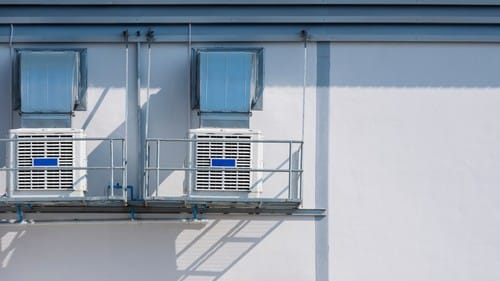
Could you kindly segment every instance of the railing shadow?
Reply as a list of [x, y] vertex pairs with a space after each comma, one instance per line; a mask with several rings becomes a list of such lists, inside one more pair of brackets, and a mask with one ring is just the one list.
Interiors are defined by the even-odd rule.
[[[159, 275], [164, 280], [175, 280], [180, 281], [195, 278], [206, 278], [217, 281], [230, 272], [238, 264], [244, 265], [246, 256], [258, 248], [261, 243], [269, 239], [268, 243], [276, 240], [269, 238], [285, 221], [280, 218], [264, 218], [258, 217], [240, 218], [210, 219], [203, 223], [168, 222], [162, 223], [129, 223], [125, 222], [107, 223], [90, 222], [82, 224], [72, 222], [52, 224], [3, 225], [0, 229], [0, 277], [4, 280], [29, 280], [35, 278], [42, 280], [54, 278], [54, 269], [58, 272], [56, 280], [128, 280], [138, 278], [157, 279]], [[304, 218], [287, 218], [287, 221], [304, 220]], [[286, 247], [287, 242], [283, 242], [279, 247]], [[286, 270], [284, 267], [276, 270]], [[138, 258], [144, 262], [138, 262]]]
[[[201, 225], [183, 224], [86, 224], [70, 224], [28, 225], [2, 226], [0, 233], [0, 280], [29, 280], [33, 279], [44, 280], [120, 280], [147, 279], [154, 280], [161, 276], [165, 280], [177, 280], [179, 276], [175, 261], [175, 240], [180, 233], [187, 229], [195, 229]], [[150, 257], [147, 263], [147, 269], [141, 269], [144, 265], [136, 268], [137, 258], [141, 257]], [[53, 272], [58, 272], [56, 277]]]
[[[211, 280], [218, 280], [268, 236], [282, 224], [284, 220], [268, 220], [264, 221], [260, 220], [239, 219], [241, 220], [227, 221], [215, 220], [200, 233], [183, 248], [177, 252], [177, 258], [182, 268], [178, 271], [180, 274], [178, 281], [182, 281], [194, 276], [202, 276], [214, 278]], [[227, 228], [226, 232], [221, 235], [211, 235], [220, 224], [225, 224]], [[251, 224], [261, 224], [256, 231], [249, 231], [249, 228], [256, 227]], [[197, 252], [197, 255], [190, 255], [191, 252]], [[204, 248], [200, 252], [198, 247]], [[205, 243], [208, 239], [211, 243]], [[218, 270], [213, 270], [214, 266]]]

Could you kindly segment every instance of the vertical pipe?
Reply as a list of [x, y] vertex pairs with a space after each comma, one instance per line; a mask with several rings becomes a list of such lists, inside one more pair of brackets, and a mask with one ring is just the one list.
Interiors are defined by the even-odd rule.
[[24, 222], [24, 218], [22, 209], [22, 205], [20, 204], [17, 205], [17, 210], [18, 220], [15, 222], [22, 223]]
[[[8, 119], [9, 125], [9, 129], [13, 129], [13, 98], [14, 66], [13, 46], [14, 26], [13, 24], [10, 25], [9, 48], [9, 53], [11, 66], [10, 73], [10, 79], [9, 83], [10, 87], [9, 98], [8, 97], [9, 102], [8, 106], [9, 120]], [[15, 181], [15, 177], [17, 173], [17, 170], [8, 170], [9, 181], [8, 194], [10, 196], [13, 194]], [[17, 149], [17, 142], [11, 141], [9, 143], [10, 152], [9, 157], [10, 157], [9, 164], [10, 169], [14, 168], [14, 144]]]
[[292, 165], [292, 141], [289, 141], [288, 145], [289, 151], [288, 150], [289, 155], [288, 160], [289, 171], [288, 172], [289, 176], [288, 181], [288, 199], [291, 199], [292, 197]]
[[188, 82], [187, 87], [188, 91], [187, 116], [187, 130], [191, 129], [191, 113], [192, 109], [191, 107], [192, 101], [191, 94], [192, 96], [191, 87], [191, 59], [192, 61], [191, 52], [191, 34], [192, 36], [191, 30], [192, 32], [191, 26], [192, 28], [191, 23], [189, 23], [188, 28], [188, 43], [187, 56], [188, 60], [187, 65], [187, 80]]
[[135, 210], [134, 206], [130, 206], [130, 220], [133, 221], [135, 220]]
[[[304, 55], [303, 59], [304, 63], [303, 68], [304, 69], [303, 76], [302, 102], [302, 121], [301, 142], [302, 140], [301, 147], [301, 163], [302, 161], [302, 154], [303, 146], [305, 135], [305, 107], [306, 97], [307, 75], [307, 64], [308, 60], [307, 51], [307, 44], [308, 34], [306, 30], [302, 30], [301, 35], [303, 36], [304, 42]], [[302, 175], [301, 173], [301, 178], [300, 195], [300, 199], [302, 199]]]
[[145, 121], [145, 129], [144, 136], [146, 140], [149, 136], [149, 123], [150, 115], [149, 117], [150, 107], [150, 92], [151, 72], [151, 44], [152, 43], [148, 42], [148, 51], [147, 72], [147, 80], [146, 99], [146, 103], [145, 116], [146, 114]]
[[160, 182], [160, 175], [159, 177], [160, 169], [160, 141], [158, 138], [156, 141], [156, 179], [156, 196], [158, 197], [159, 186]]
[[[145, 112], [145, 121], [144, 134], [143, 138], [147, 147], [144, 147], [146, 154], [144, 158], [144, 167], [149, 167], [149, 159], [150, 155], [149, 144], [147, 140], [149, 136], [149, 125], [150, 91], [151, 69], [151, 43], [150, 32], [149, 30], [147, 35], [148, 39], [148, 48], [147, 71], [147, 83], [146, 96], [145, 107], [146, 105]], [[145, 181], [144, 186], [144, 194], [148, 194], [148, 190], [150, 170], [144, 170]]]
[[122, 176], [123, 192], [124, 201], [128, 200], [127, 199], [128, 174], [128, 129], [129, 107], [129, 46], [128, 42], [129, 36], [128, 30], [124, 31], [124, 35], [126, 43], [125, 48], [125, 117], [124, 140], [122, 146], [123, 151], [122, 152], [122, 157], [123, 162], [122, 166], [124, 167]]
[[199, 211], [198, 206], [196, 203], [193, 207], [192, 219], [195, 220], [199, 219], [198, 218], [198, 213]]
[[[139, 161], [139, 168], [141, 172], [142, 170], [142, 175], [139, 180], [141, 188], [138, 188], [139, 198], [143, 198], [145, 183], [144, 178], [144, 162], [145, 156], [144, 145], [144, 141], [142, 137], [142, 126], [141, 119], [142, 121], [141, 114], [142, 116], [141, 101], [141, 52], [140, 41], [137, 41], [136, 46], [136, 62], [137, 94], [137, 117], [138, 131], [137, 135], [139, 139], [138, 140], [139, 145], [140, 157], [143, 161]], [[138, 30], [136, 34], [138, 38], [140, 36], [140, 32]]]
[[[188, 59], [187, 66], [188, 88], [187, 119], [187, 130], [189, 131], [192, 125], [191, 122], [192, 104], [192, 100], [191, 75], [192, 57], [191, 46], [192, 42], [191, 38], [192, 34], [192, 26], [189, 22], [188, 29], [188, 44], [187, 55]], [[189, 170], [187, 174], [188, 174], [187, 185], [187, 193], [190, 197], [192, 187], [193, 189], [192, 183], [193, 171]], [[188, 141], [188, 157], [192, 157], [192, 147], [193, 143]], [[189, 167], [190, 169], [192, 166], [192, 159], [188, 159]]]
[[12, 23], [10, 26], [9, 47], [9, 53], [11, 66], [10, 75], [10, 79], [9, 86], [10, 84], [9, 106], [8, 110], [9, 114], [9, 121], [10, 129], [13, 129], [13, 95], [14, 69], [15, 63], [14, 56], [13, 51], [14, 53], [13, 46], [14, 26]]
[[307, 38], [308, 34], [306, 30], [302, 30], [302, 35], [304, 39], [304, 52], [303, 63], [304, 61], [303, 70], [303, 79], [302, 100], [302, 126], [301, 137], [302, 141], [304, 141], [305, 131], [305, 103], [306, 99], [305, 97], [306, 93], [307, 79], [307, 63], [308, 59], [307, 54]]
[[114, 197], [114, 152], [113, 143], [113, 139], [110, 139], [110, 165], [111, 169], [110, 182], [111, 193], [111, 197]]

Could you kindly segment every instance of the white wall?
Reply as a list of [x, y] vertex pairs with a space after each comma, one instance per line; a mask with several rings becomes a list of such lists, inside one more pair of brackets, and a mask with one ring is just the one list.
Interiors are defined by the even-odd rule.
[[330, 136], [332, 148], [330, 155], [332, 181], [330, 195], [330, 237], [333, 280], [454, 280], [500, 280], [499, 206], [497, 202], [500, 192], [497, 186], [500, 180], [500, 126], [498, 122], [500, 102], [500, 60], [499, 45], [490, 44], [334, 44], [332, 50]]
[[226, 216], [211, 219], [201, 223], [174, 222], [132, 223], [83, 223], [0, 226], [0, 278], [5, 281], [26, 280], [32, 279], [61, 281], [68, 280], [256, 280], [315, 280], [314, 270], [308, 270], [314, 267], [314, 259], [303, 259], [314, 255], [314, 235], [309, 219], [274, 217], [263, 218]]

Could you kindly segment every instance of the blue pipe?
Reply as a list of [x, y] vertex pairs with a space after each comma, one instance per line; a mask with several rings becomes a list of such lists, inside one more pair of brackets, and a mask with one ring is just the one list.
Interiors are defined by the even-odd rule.
[[[131, 191], [129, 191], [130, 197], [130, 201], [134, 201], [135, 200], [134, 195], [134, 189], [132, 185], [128, 185], [126, 188], [126, 189]], [[115, 189], [123, 189], [123, 187], [120, 183], [116, 183], [113, 187]], [[109, 195], [109, 191], [110, 187], [108, 184], [107, 189], [108, 189], [108, 193]]]
[[24, 222], [24, 219], [22, 209], [22, 205], [20, 204], [17, 205], [17, 210], [18, 220], [15, 222], [20, 223]]
[[135, 208], [132, 206], [130, 206], [130, 220], [133, 221], [135, 220]]
[[199, 214], [198, 206], [196, 203], [193, 207], [192, 219], [194, 220], [198, 220], [198, 212]]
[[130, 201], [131, 201], [135, 200], [134, 193], [134, 189], [132, 185], [128, 185], [126, 188], [126, 189], [131, 191], [128, 191], [131, 193], [129, 193], [130, 195]]

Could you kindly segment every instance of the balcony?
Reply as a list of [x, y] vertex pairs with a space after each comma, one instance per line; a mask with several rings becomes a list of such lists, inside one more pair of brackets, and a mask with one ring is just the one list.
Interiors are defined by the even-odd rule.
[[[5, 183], [6, 191], [0, 198], [0, 211], [21, 213], [25, 212], [68, 213], [127, 213], [134, 219], [136, 213], [169, 213], [174, 214], [189, 213], [196, 217], [198, 213], [235, 213], [318, 214], [317, 210], [302, 209], [302, 173], [303, 143], [299, 141], [285, 140], [238, 139], [237, 143], [241, 149], [251, 146], [257, 159], [245, 167], [226, 167], [218, 165], [200, 165], [200, 158], [195, 157], [196, 151], [208, 144], [215, 145], [213, 140], [199, 138], [173, 139], [151, 138], [145, 140], [146, 147], [141, 187], [136, 189], [127, 185], [127, 162], [124, 156], [127, 150], [124, 138], [100, 138], [76, 137], [65, 139], [63, 144], [71, 148], [77, 158], [76, 147], [83, 146], [85, 161], [61, 162], [53, 166], [46, 163], [39, 166], [34, 159], [21, 164], [22, 149], [26, 149], [26, 145], [32, 145], [28, 153], [34, 153], [40, 150], [51, 150], [37, 159], [48, 161], [63, 148], [58, 148], [53, 151], [55, 146], [61, 145], [61, 139], [48, 137], [40, 138], [33, 137], [28, 140], [21, 138], [0, 139], [5, 144], [8, 160], [4, 167], [0, 167], [0, 180]], [[51, 182], [59, 175], [68, 175], [73, 176], [70, 187]], [[235, 144], [235, 140], [217, 140], [216, 144], [230, 147]], [[21, 177], [30, 175], [33, 183], [20, 184]], [[74, 194], [75, 188], [83, 179], [86, 186]], [[235, 174], [236, 181], [240, 181], [239, 189], [234, 187]], [[204, 176], [206, 182], [198, 183]], [[40, 149], [40, 142], [44, 147]]]
[[[124, 206], [127, 202], [127, 165], [125, 157], [125, 140], [121, 138], [92, 138], [63, 134], [50, 133], [17, 135], [9, 139], [0, 139], [7, 149], [8, 161], [5, 166], [0, 168], [0, 180], [5, 183], [5, 191], [0, 200], [0, 204], [9, 206], [22, 204], [33, 206]], [[92, 152], [87, 155], [87, 148], [92, 148]]]
[[[302, 153], [303, 145], [302, 141], [286, 140], [236, 139], [228, 138], [210, 139], [193, 137], [186, 139], [146, 138], [146, 158], [144, 170], [143, 196], [146, 206], [188, 206], [199, 205], [209, 208], [232, 208], [297, 209], [302, 204]], [[249, 151], [246, 155], [245, 148]]]

